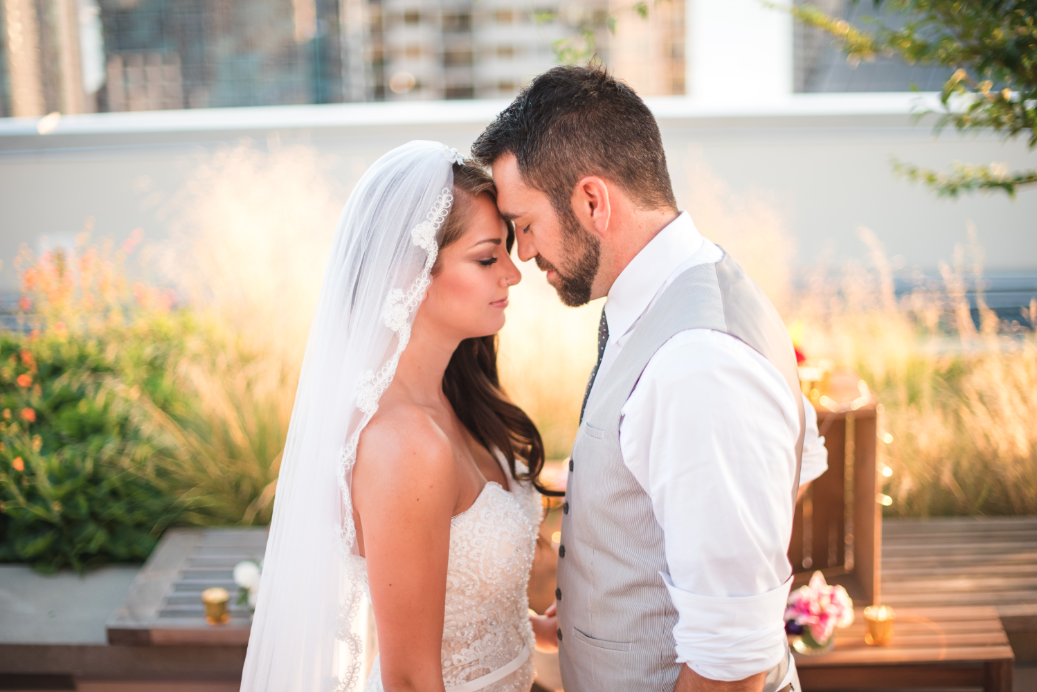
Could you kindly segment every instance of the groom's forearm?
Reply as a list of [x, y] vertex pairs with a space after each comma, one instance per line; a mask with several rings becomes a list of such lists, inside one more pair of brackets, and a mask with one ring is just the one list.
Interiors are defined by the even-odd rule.
[[673, 692], [761, 692], [765, 683], [766, 673], [762, 672], [740, 681], [721, 681], [711, 680], [701, 676], [686, 665], [682, 666]]

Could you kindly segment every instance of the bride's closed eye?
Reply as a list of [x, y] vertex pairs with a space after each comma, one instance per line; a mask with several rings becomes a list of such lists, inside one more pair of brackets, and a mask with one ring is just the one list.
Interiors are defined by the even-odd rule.
[[489, 267], [498, 261], [498, 257], [487, 258], [489, 259], [477, 260], [479, 264], [485, 267]]

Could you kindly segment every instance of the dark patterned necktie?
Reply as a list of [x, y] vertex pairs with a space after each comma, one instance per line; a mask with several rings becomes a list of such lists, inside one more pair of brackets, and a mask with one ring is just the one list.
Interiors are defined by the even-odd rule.
[[597, 360], [589, 379], [581, 409], [580, 419], [581, 423], [595, 379], [596, 375], [601, 363], [606, 344], [607, 344], [609, 333], [605, 310], [603, 307], [599, 325]]

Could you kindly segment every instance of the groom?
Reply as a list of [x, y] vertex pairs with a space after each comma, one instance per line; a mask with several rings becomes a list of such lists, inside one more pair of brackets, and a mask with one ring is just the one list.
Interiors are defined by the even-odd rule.
[[728, 255], [699, 234], [688, 214], [676, 208], [657, 122], [633, 90], [595, 67], [558, 67], [536, 78], [477, 140], [471, 150], [477, 162], [493, 169], [501, 214], [515, 224], [519, 258], [536, 262], [565, 304], [575, 307], [607, 295], [599, 329], [598, 362], [590, 378], [568, 471], [556, 590], [557, 623], [547, 619], [556, 638], [565, 692], [602, 692], [720, 690], [800, 690], [781, 620], [792, 579], [787, 557], [806, 425], [792, 343], [775, 309]]

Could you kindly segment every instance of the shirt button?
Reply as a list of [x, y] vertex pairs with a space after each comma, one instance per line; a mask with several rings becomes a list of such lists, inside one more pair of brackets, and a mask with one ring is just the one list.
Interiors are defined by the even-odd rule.
[[572, 472], [574, 468], [573, 458], [570, 458], [569, 463], [569, 471]]
[[564, 558], [565, 556], [565, 549], [564, 545], [560, 545], [559, 548], [559, 557]]
[[563, 638], [562, 631], [559, 629], [557, 631], [558, 639], [560, 642]]
[[569, 512], [569, 505], [567, 501], [563, 503], [563, 513], [567, 515]]
[[562, 593], [560, 589], [561, 588], [556, 588], [555, 592], [556, 600], [561, 600], [562, 598]]

